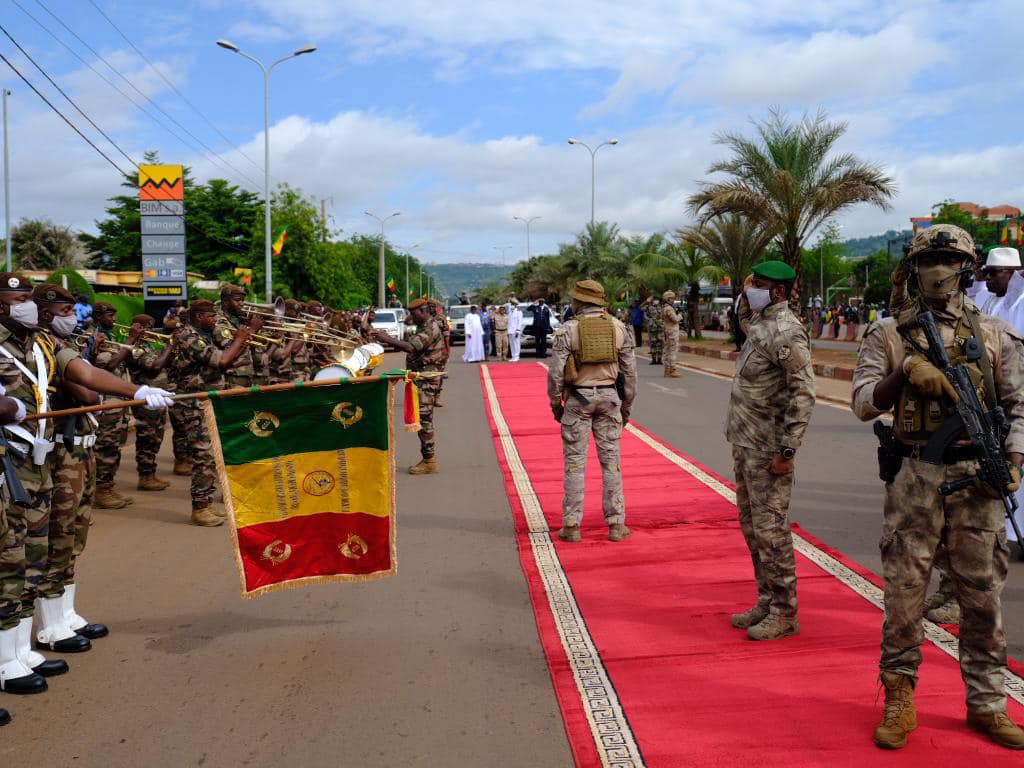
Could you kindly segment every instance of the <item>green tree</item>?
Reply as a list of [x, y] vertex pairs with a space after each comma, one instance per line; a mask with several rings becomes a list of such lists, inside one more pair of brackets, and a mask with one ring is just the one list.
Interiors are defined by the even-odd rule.
[[662, 253], [645, 253], [636, 258], [637, 263], [662, 279], [658, 289], [674, 287], [680, 285], [687, 286], [687, 311], [689, 319], [688, 336], [702, 339], [699, 309], [700, 293], [700, 285], [702, 281], [717, 283], [722, 274], [705, 253], [681, 241], [673, 244]]
[[710, 262], [731, 279], [733, 298], [737, 297], [742, 289], [744, 279], [749, 275], [754, 264], [760, 260], [775, 234], [769, 226], [743, 215], [732, 213], [714, 217], [702, 224], [683, 228], [677, 233], [680, 242], [707, 255]]
[[767, 120], [754, 123], [756, 136], [752, 139], [736, 133], [723, 133], [716, 136], [716, 142], [731, 150], [731, 156], [710, 166], [707, 173], [725, 173], [728, 179], [701, 184], [701, 190], [688, 199], [689, 208], [704, 221], [725, 212], [742, 213], [774, 229], [783, 259], [797, 271], [797, 288], [794, 292], [793, 304], [798, 307], [803, 244], [820, 226], [837, 213], [858, 203], [866, 202], [886, 211], [895, 192], [894, 181], [878, 166], [863, 162], [851, 153], [833, 154], [834, 145], [846, 131], [847, 124], [828, 122], [825, 112], [793, 122], [780, 110], [772, 110]]
[[186, 191], [187, 258], [189, 270], [203, 274], [208, 279], [232, 280], [234, 267], [252, 267], [254, 263], [251, 243], [261, 207], [261, 201], [256, 195], [220, 179], [212, 179], [207, 183], [191, 187]]
[[80, 265], [85, 261], [85, 250], [83, 245], [68, 227], [55, 224], [50, 219], [22, 219], [11, 231], [12, 262], [19, 268], [28, 269], [52, 269]]
[[830, 223], [824, 229], [814, 247], [802, 251], [801, 270], [804, 280], [804, 295], [809, 297], [820, 293], [823, 301], [826, 300], [827, 289], [838, 281], [850, 276], [851, 264], [845, 257], [845, 248], [839, 237], [839, 228]]
[[95, 293], [93, 289], [81, 274], [75, 270], [70, 268], [64, 268], [53, 271], [47, 280], [47, 282], [62, 286], [66, 277], [68, 290], [75, 294], [83, 294], [87, 296], [91, 305], [95, 300]]

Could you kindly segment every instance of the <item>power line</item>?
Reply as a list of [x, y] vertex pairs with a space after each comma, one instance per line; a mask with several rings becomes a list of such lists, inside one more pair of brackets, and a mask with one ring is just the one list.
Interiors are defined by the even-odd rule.
[[[126, 76], [115, 67], [56, 14], [52, 11], [40, 0], [35, 0], [36, 4], [52, 17], [71, 35], [133, 90], [161, 114], [169, 120], [201, 147], [200, 152], [205, 152], [210, 160], [230, 169], [237, 177], [244, 179], [255, 189], [259, 189], [260, 185], [243, 173], [206, 144], [141, 90]], [[10, 0], [24, 11], [25, 9], [15, 0]]]
[[127, 36], [101, 8], [92, 0], [88, 1], [120, 36], [150, 67], [168, 86], [176, 94], [212, 129], [254, 167], [257, 171], [262, 172], [263, 168], [254, 161], [239, 147], [233, 144], [231, 140], [188, 99], [164, 74]]

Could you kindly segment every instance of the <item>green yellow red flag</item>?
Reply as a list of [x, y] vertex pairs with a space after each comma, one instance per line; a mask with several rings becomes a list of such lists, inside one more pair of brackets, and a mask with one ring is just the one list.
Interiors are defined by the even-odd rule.
[[1007, 220], [1004, 219], [1003, 225], [1001, 229], [1000, 245], [1004, 246], [1008, 245], [1009, 232]]
[[394, 294], [397, 289], [396, 284], [393, 278], [389, 277], [386, 284], [388, 289], [390, 293]]
[[272, 255], [275, 257], [280, 255], [283, 250], [287, 237], [287, 225], [282, 230], [276, 241], [272, 245]]
[[396, 572], [393, 427], [394, 381], [383, 381], [268, 392], [209, 401], [207, 416], [229, 519], [243, 598], [308, 584], [366, 580], [390, 576]]

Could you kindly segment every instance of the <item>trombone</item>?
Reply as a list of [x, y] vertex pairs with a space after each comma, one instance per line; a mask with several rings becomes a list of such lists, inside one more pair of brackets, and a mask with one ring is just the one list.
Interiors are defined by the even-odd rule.
[[[172, 334], [159, 333], [149, 329], [143, 329], [142, 334], [144, 338], [147, 337], [150, 341], [167, 343], [172, 338]], [[131, 330], [132, 326], [124, 325], [116, 322], [113, 327], [126, 337]]]

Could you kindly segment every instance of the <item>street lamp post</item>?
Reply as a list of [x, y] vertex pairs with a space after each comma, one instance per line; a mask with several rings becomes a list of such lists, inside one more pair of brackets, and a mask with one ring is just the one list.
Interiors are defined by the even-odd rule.
[[6, 268], [8, 272], [12, 272], [12, 251], [10, 217], [10, 194], [9, 171], [8, 129], [7, 106], [7, 98], [12, 92], [7, 89], [1, 89], [2, 93], [3, 150], [3, 178], [4, 192], [5, 244]]
[[268, 304], [273, 301], [272, 266], [270, 174], [269, 102], [269, 77], [271, 72], [278, 64], [301, 55], [316, 51], [316, 46], [310, 44], [301, 47], [267, 66], [255, 57], [243, 51], [236, 45], [224, 39], [218, 39], [215, 44], [225, 49], [237, 53], [258, 65], [263, 72], [264, 88], [264, 137], [265, 159], [264, 178], [265, 214], [265, 299]]
[[380, 244], [378, 262], [378, 308], [382, 308], [386, 306], [385, 299], [385, 253], [384, 224], [388, 220], [401, 214], [397, 211], [382, 218], [368, 211], [364, 211], [364, 214], [378, 221], [380, 225]]
[[421, 244], [415, 244], [406, 250], [405, 259], [405, 299], [402, 305], [408, 305], [410, 292], [409, 277], [409, 259], [411, 250], [418, 248]]
[[[513, 220], [518, 220], [522, 222], [526, 225], [527, 247], [527, 261], [531, 258], [530, 227], [532, 222], [543, 217], [540, 216], [536, 216], [525, 218], [517, 216], [513, 216]], [[593, 209], [592, 211], [592, 220], [593, 218]]]
[[500, 252], [501, 256], [501, 263], [503, 267], [505, 263], [505, 253], [513, 246], [509, 245], [505, 245], [503, 246], [493, 246], [493, 249]]
[[605, 146], [613, 146], [619, 143], [618, 139], [614, 138], [604, 141], [595, 148], [591, 149], [591, 147], [585, 143], [574, 138], [570, 138], [567, 142], [571, 145], [579, 145], [584, 147], [590, 152], [592, 161], [592, 190], [591, 213], [590, 223], [592, 228], [595, 220], [595, 192], [596, 162], [595, 157], [598, 150]]

